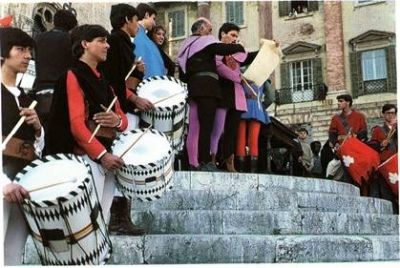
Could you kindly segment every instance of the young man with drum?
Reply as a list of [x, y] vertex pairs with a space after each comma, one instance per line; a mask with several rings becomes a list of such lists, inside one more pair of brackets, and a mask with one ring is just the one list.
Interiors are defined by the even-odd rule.
[[386, 172], [382, 172], [381, 169], [386, 169], [393, 174], [398, 174], [398, 164], [390, 163], [397, 160], [398, 144], [397, 121], [397, 107], [393, 104], [385, 104], [382, 108], [382, 113], [384, 121], [381, 125], [377, 125], [372, 128], [370, 140], [368, 144], [379, 153], [381, 163], [381, 167], [379, 168], [375, 178], [371, 183], [370, 192], [372, 197], [377, 197], [389, 200], [393, 202], [394, 212], [398, 214], [399, 209], [398, 206], [398, 187], [395, 187], [396, 183], [398, 184], [398, 180], [396, 181], [386, 176]]
[[[356, 138], [364, 142], [367, 140], [367, 125], [366, 120], [364, 115], [359, 112], [352, 109], [351, 108], [353, 100], [350, 94], [343, 94], [337, 96], [339, 112], [332, 117], [329, 129], [329, 139], [330, 147], [334, 148], [337, 150], [342, 143], [348, 135]], [[353, 181], [350, 175], [349, 175], [344, 168], [344, 177], [341, 179], [345, 182], [350, 183]]]
[[227, 44], [221, 43], [211, 34], [212, 28], [211, 22], [205, 18], [200, 18], [191, 26], [192, 35], [184, 41], [178, 53], [178, 61], [180, 69], [181, 80], [188, 83], [189, 103], [190, 108], [189, 115], [189, 127], [187, 141], [187, 148], [189, 160], [192, 169], [199, 169], [205, 171], [218, 171], [212, 162], [210, 153], [211, 135], [213, 129], [218, 101], [223, 97], [219, 83], [215, 58], [216, 55], [231, 55], [237, 52], [246, 52], [241, 44]]
[[[122, 109], [126, 114], [129, 122], [128, 129], [134, 129], [138, 128], [139, 119], [134, 113], [135, 108], [145, 111], [153, 108], [152, 104], [149, 100], [139, 97], [128, 88], [131, 80], [135, 79], [142, 80], [145, 69], [143, 61], [135, 61], [135, 55], [131, 52], [135, 46], [131, 41], [131, 37], [134, 37], [138, 31], [138, 15], [137, 11], [133, 6], [126, 4], [116, 4], [111, 7], [110, 21], [113, 28], [107, 41], [110, 45], [107, 56], [107, 60], [98, 66], [104, 70], [104, 76], [109, 81], [117, 96]], [[144, 229], [135, 227], [130, 220], [131, 206], [131, 200], [121, 196], [115, 196], [113, 202], [111, 209], [111, 217], [109, 227], [109, 231], [118, 235], [141, 235], [145, 233]], [[135, 70], [125, 79], [134, 64], [136, 64]]]
[[[101, 25], [83, 25], [75, 28], [71, 31], [72, 50], [75, 61], [72, 68], [66, 71], [56, 83], [51, 112], [52, 116], [50, 120], [49, 129], [46, 142], [50, 153], [73, 153], [82, 156], [90, 164], [104, 217], [107, 222], [115, 189], [115, 177], [112, 171], [121, 167], [124, 163], [122, 158], [109, 152], [117, 131], [123, 131], [127, 128], [128, 122], [125, 114], [121, 109], [112, 88], [97, 69], [98, 63], [106, 60], [109, 47], [107, 40], [108, 32]], [[93, 139], [95, 130], [99, 130]]]
[[[22, 89], [16, 86], [16, 77], [19, 72], [26, 72], [28, 64], [32, 57], [32, 50], [35, 45], [34, 40], [27, 34], [21, 30], [16, 28], [0, 28], [1, 52], [1, 94], [3, 146], [2, 153], [3, 174], [1, 176], [4, 200], [3, 204], [4, 222], [4, 265], [22, 265], [22, 255], [28, 234], [28, 229], [25, 223], [20, 209], [18, 204], [21, 204], [24, 198], [30, 198], [29, 192], [21, 186], [12, 182], [16, 174], [23, 169], [25, 165], [41, 154], [44, 144], [44, 131], [37, 114], [34, 109], [25, 107], [31, 106], [32, 102]], [[22, 122], [22, 125], [18, 128], [18, 122]], [[15, 134], [11, 136], [15, 129]], [[5, 144], [9, 137], [9, 141]]]

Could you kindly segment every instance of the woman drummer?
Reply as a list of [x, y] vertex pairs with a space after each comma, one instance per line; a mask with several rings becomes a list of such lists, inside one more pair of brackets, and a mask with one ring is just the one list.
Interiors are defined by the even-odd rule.
[[[113, 171], [121, 167], [124, 163], [120, 157], [109, 152], [117, 131], [124, 131], [127, 127], [127, 119], [118, 102], [112, 89], [97, 68], [98, 63], [106, 60], [109, 45], [107, 41], [108, 32], [101, 25], [83, 25], [73, 29], [71, 33], [72, 50], [75, 61], [72, 67], [63, 74], [56, 83], [54, 99], [52, 104], [50, 124], [46, 142], [49, 153], [74, 153], [83, 156], [91, 166], [95, 183], [104, 217], [107, 221], [115, 189], [115, 181], [113, 173], [108, 171]], [[98, 129], [98, 124], [101, 128], [93, 138], [94, 130]]]

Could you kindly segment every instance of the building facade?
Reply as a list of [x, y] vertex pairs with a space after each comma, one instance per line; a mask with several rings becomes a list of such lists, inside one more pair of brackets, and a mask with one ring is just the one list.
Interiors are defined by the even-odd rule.
[[[258, 50], [260, 38], [279, 39], [284, 56], [280, 65], [271, 76], [276, 92], [274, 103], [268, 108], [268, 112], [287, 125], [299, 125], [308, 129], [311, 139], [323, 142], [327, 139], [329, 123], [332, 116], [337, 111], [336, 96], [343, 93], [350, 93], [354, 96], [353, 107], [365, 114], [369, 128], [379, 122], [381, 117], [380, 110], [384, 103], [397, 103], [396, 48], [395, 13], [395, 0], [355, 0], [351, 1], [243, 1], [153, 2], [157, 12], [157, 23], [163, 25], [168, 29], [169, 45], [168, 52], [174, 60], [182, 41], [190, 35], [190, 26], [200, 16], [209, 18], [213, 24], [213, 34], [217, 36], [219, 26], [226, 22], [233, 22], [240, 26], [241, 30], [240, 36], [249, 51]], [[57, 3], [1, 3], [0, 16], [13, 14], [16, 25], [33, 34], [52, 28], [52, 16], [58, 8], [69, 9], [76, 13], [79, 24], [90, 23], [100, 24], [110, 30], [109, 15], [112, 3], [108, 2]], [[131, 2], [135, 7], [138, 2]]]

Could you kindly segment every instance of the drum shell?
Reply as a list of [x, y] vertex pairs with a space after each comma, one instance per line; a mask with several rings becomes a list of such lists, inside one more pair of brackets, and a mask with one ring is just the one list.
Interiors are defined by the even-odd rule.
[[24, 179], [29, 179], [29, 173], [36, 169], [40, 171], [41, 164], [51, 161], [58, 161], [75, 160], [77, 165], [84, 165], [87, 170], [86, 178], [80, 178], [79, 184], [76, 189], [54, 199], [36, 201], [25, 199], [22, 206], [24, 215], [29, 227], [38, 253], [43, 265], [94, 265], [103, 264], [109, 259], [112, 248], [111, 243], [108, 236], [107, 229], [98, 200], [90, 167], [83, 158], [77, 156], [60, 154], [55, 156], [47, 156], [43, 159], [34, 161], [16, 176], [17, 181], [24, 181]]
[[[155, 105], [155, 109], [141, 112], [140, 117], [140, 125], [143, 127], [147, 127], [151, 125], [157, 130], [166, 134], [170, 140], [172, 146], [175, 151], [179, 151], [183, 149], [183, 135], [185, 130], [188, 107], [186, 100], [187, 96], [187, 91], [186, 84], [173, 77], [165, 76], [154, 76], [145, 80], [138, 85], [138, 97], [149, 98], [147, 90], [152, 87], [152, 83], [165, 83], [165, 91], [169, 90], [169, 86], [173, 85], [173, 90], [171, 87], [171, 95], [181, 92], [185, 99], [183, 100], [175, 101], [171, 99], [166, 102], [161, 102]], [[159, 98], [151, 101], [156, 102], [160, 100]]]
[[376, 171], [379, 165], [380, 161], [379, 154], [374, 150], [370, 147], [354, 137], [351, 137], [344, 141], [341, 145], [337, 153], [342, 162], [353, 179], [360, 187], [363, 183], [362, 178], [367, 182], [372, 172]]
[[399, 191], [398, 170], [398, 155], [397, 153], [391, 157], [386, 161], [380, 165], [378, 171], [383, 177], [389, 186], [391, 190], [394, 195], [399, 196]]
[[[154, 142], [159, 146], [158, 148], [157, 155], [151, 156], [149, 162], [140, 164], [136, 164], [125, 160], [125, 165], [116, 171], [117, 182], [117, 186], [124, 195], [129, 198], [136, 198], [142, 201], [151, 201], [159, 199], [167, 189], [172, 188], [173, 170], [173, 158], [171, 145], [169, 143], [168, 139], [164, 133], [151, 129], [146, 134], [144, 130], [139, 129], [124, 133], [118, 138], [114, 142], [113, 146], [112, 146], [114, 154], [119, 154], [115, 151], [121, 151], [121, 148], [116, 148], [121, 146], [129, 139], [134, 140], [144, 135], [150, 139], [154, 136], [158, 140]], [[146, 146], [155, 146], [149, 144]], [[134, 146], [131, 150], [135, 150]]]

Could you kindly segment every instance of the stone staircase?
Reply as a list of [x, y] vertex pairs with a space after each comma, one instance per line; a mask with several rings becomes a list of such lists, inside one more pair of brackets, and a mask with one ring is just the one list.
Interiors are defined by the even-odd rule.
[[[148, 227], [148, 234], [142, 237], [112, 236], [114, 252], [107, 264], [164, 264], [257, 263], [317, 262], [399, 261], [399, 215], [393, 215], [391, 203], [385, 200], [365, 197], [360, 197], [358, 188], [349, 184], [327, 180], [274, 175], [191, 172], [175, 172], [173, 189], [165, 193], [160, 200], [146, 203], [134, 200], [132, 217], [136, 225]], [[28, 264], [40, 264], [33, 243], [30, 239], [27, 244], [24, 262]]]

